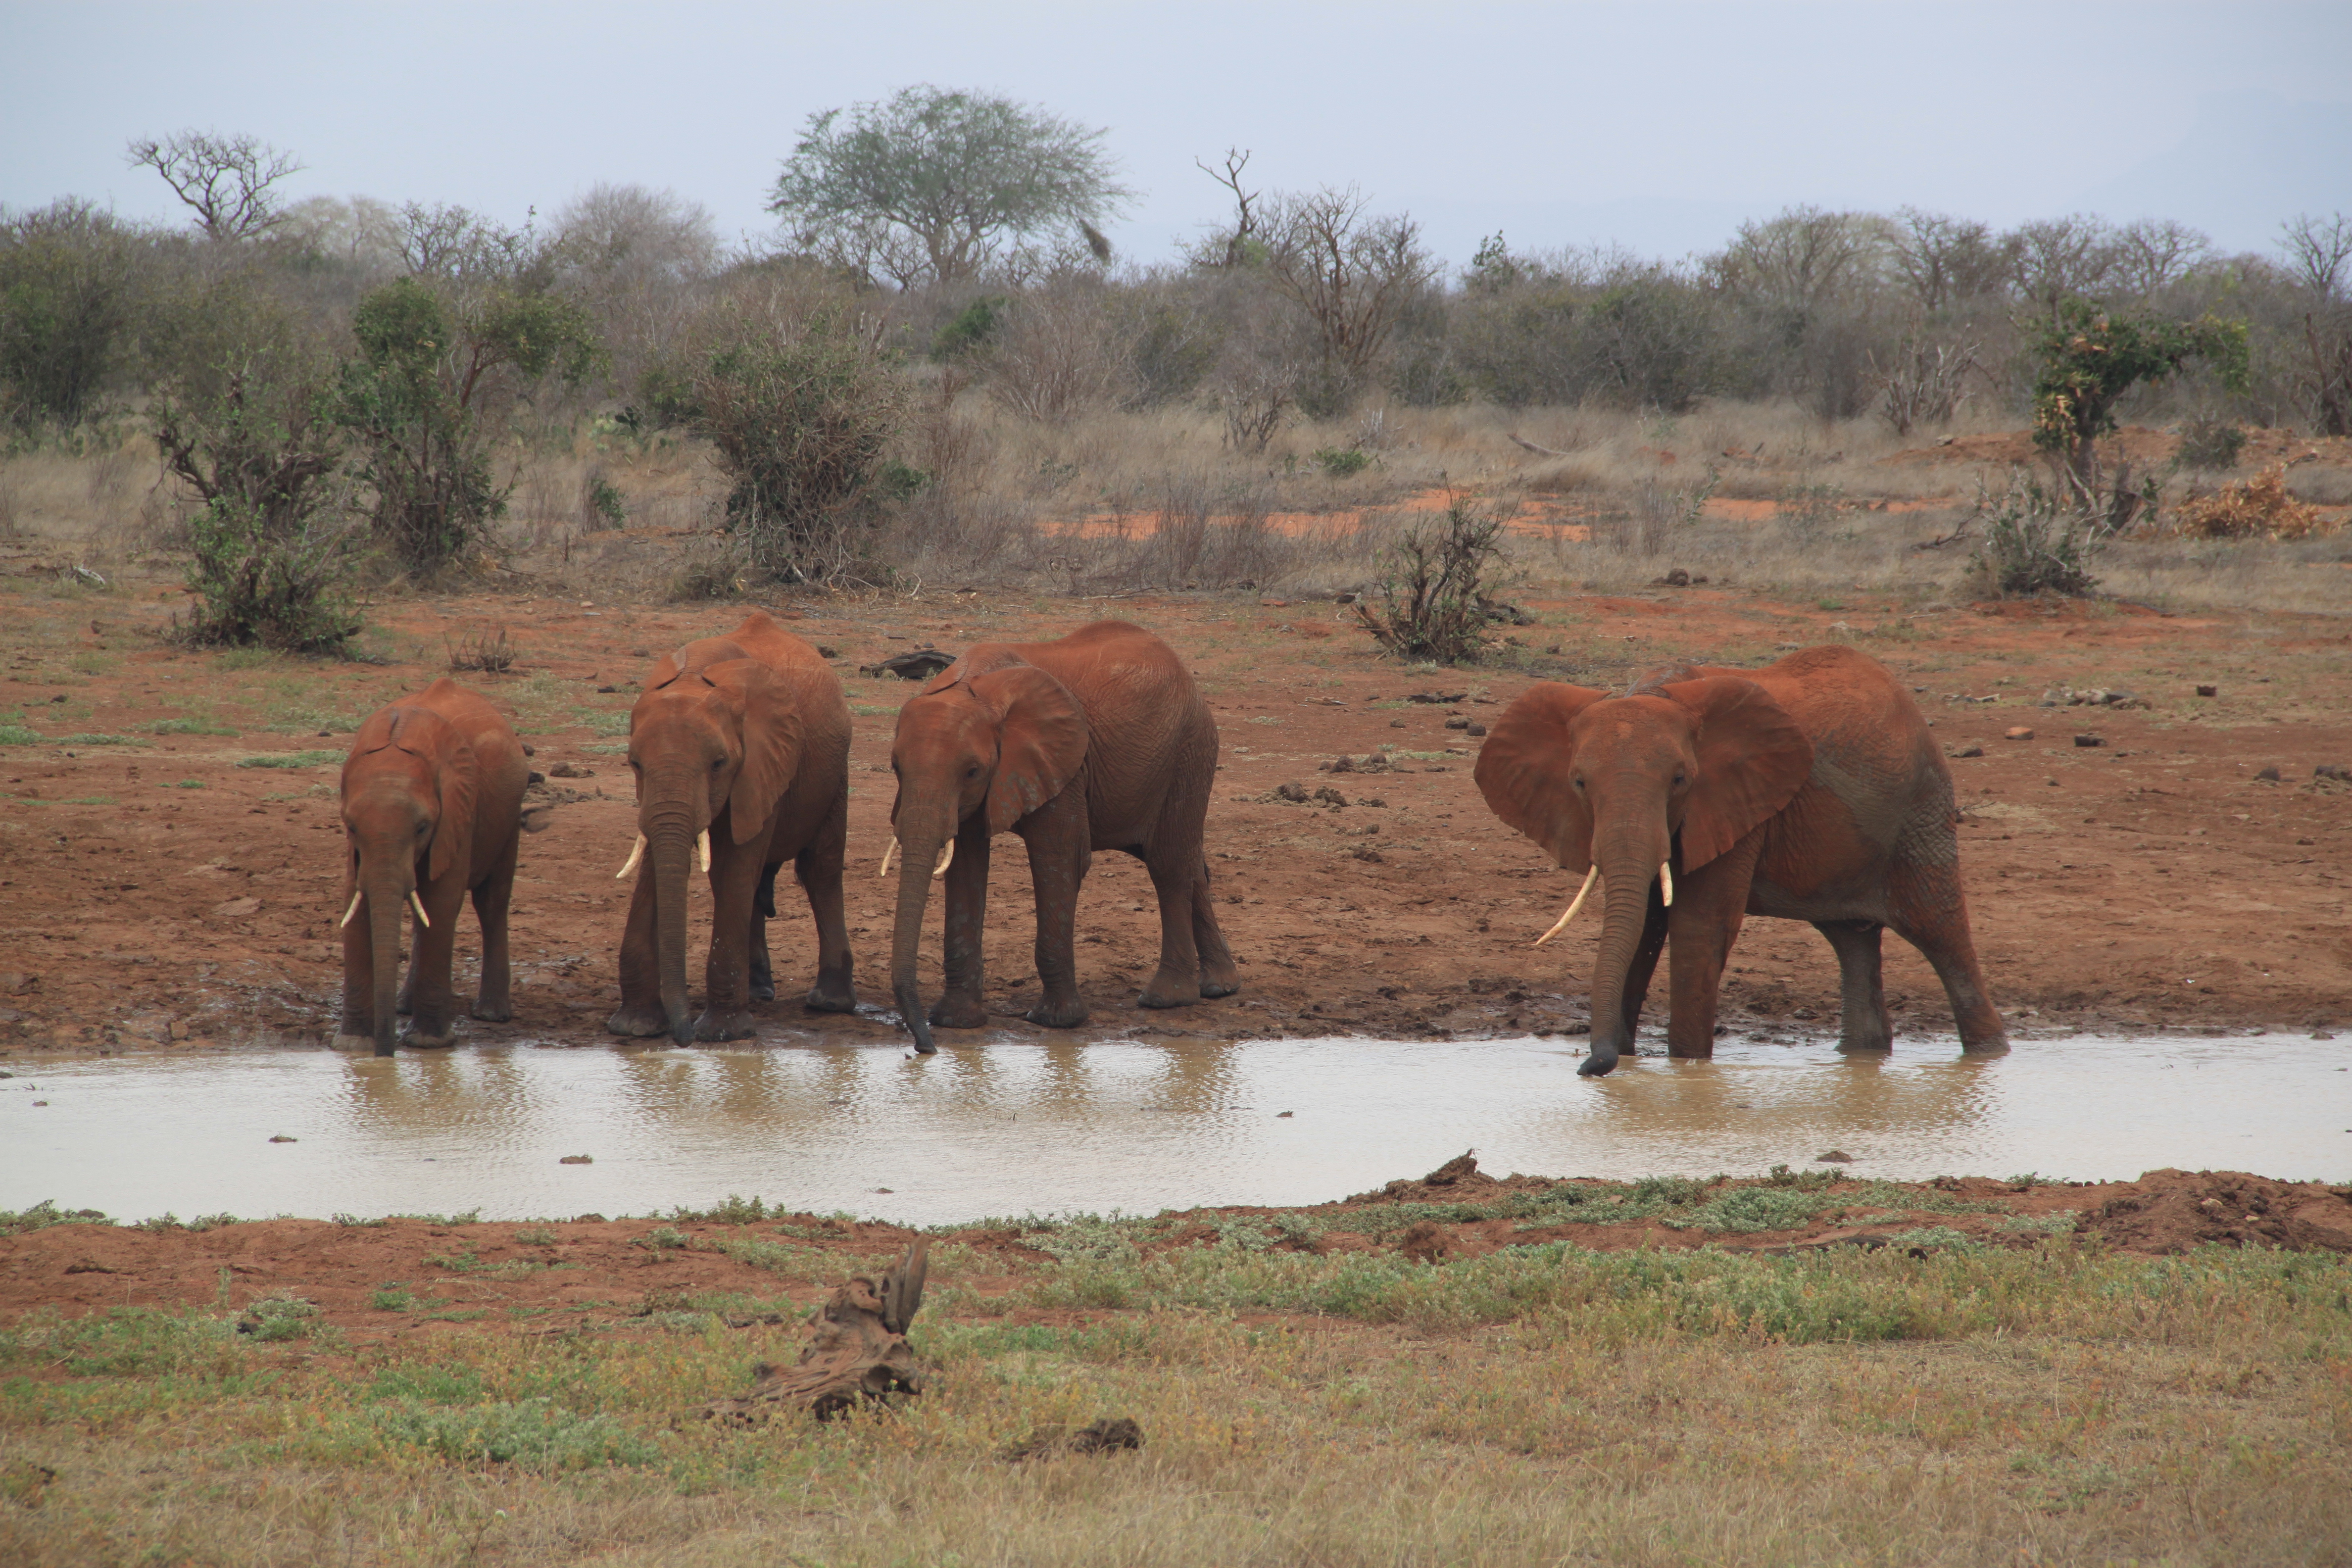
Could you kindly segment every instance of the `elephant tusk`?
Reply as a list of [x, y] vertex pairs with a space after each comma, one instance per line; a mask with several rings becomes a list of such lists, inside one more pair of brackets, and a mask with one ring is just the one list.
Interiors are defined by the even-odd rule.
[[697, 842], [701, 871], [707, 874], [710, 870], [711, 861], [710, 837], [707, 827], [698, 835]]
[[630, 876], [639, 866], [647, 843], [646, 837], [641, 833], [636, 836], [627, 860], [615, 876], [615, 879], [624, 879]]
[[899, 847], [898, 841], [894, 836], [886, 848], [877, 879], [887, 879], [893, 862], [898, 854]]
[[417, 892], [412, 888], [408, 897], [421, 927], [430, 930], [429, 918]]
[[1663, 896], [1663, 902], [1665, 907], [1671, 907], [1674, 901], [1674, 884], [1669, 862], [1662, 862], [1660, 868], [1660, 880]]
[[360, 908], [363, 894], [362, 890], [355, 889], [350, 904], [339, 923], [339, 927], [347, 928], [355, 917]]
[[935, 880], [946, 873], [954, 858], [957, 840], [950, 838], [947, 842], [936, 863], [931, 875]]
[[1590, 892], [1601, 877], [1597, 862], [1590, 869], [1578, 893], [1559, 920], [1541, 936], [1538, 938], [1534, 945], [1541, 946], [1563, 931], [1579, 911]]

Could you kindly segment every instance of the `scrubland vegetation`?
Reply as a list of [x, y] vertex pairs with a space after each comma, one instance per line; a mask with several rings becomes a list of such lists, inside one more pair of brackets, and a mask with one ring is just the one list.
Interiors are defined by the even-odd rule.
[[[811, 125], [776, 186], [773, 247], [729, 251], [700, 208], [663, 192], [601, 186], [520, 231], [455, 206], [320, 198], [286, 208], [273, 195], [290, 161], [251, 139], [183, 137], [133, 147], [190, 204], [192, 228], [134, 225], [76, 198], [0, 216], [0, 531], [76, 539], [84, 572], [153, 551], [187, 563], [192, 638], [300, 650], [337, 647], [358, 623], [352, 593], [481, 581], [695, 598], [802, 581], [892, 589], [1019, 584], [1097, 594], [1140, 587], [1362, 592], [1397, 582], [1425, 509], [1475, 501], [1504, 525], [1497, 569], [1607, 585], [1645, 582], [1668, 567], [1796, 587], [1907, 584], [1927, 594], [2111, 590], [2297, 603], [2294, 566], [2342, 553], [2326, 517], [2296, 529], [2291, 509], [2352, 501], [2352, 475], [2334, 460], [2289, 467], [2247, 431], [2346, 435], [2352, 372], [2352, 222], [2294, 217], [2271, 254], [2226, 256], [2183, 225], [2069, 216], [2000, 232], [1960, 216], [1789, 210], [1687, 259], [1514, 249], [1499, 233], [1449, 272], [1412, 222], [1349, 188], [1260, 192], [1237, 151], [1213, 170], [1231, 215], [1172, 259], [1118, 256], [1100, 231], [1126, 197], [1092, 132], [1003, 101], [914, 90]], [[971, 211], [931, 212], [906, 182], [916, 156], [987, 158], [998, 182]], [[1962, 476], [1895, 454], [2022, 428], [2035, 443], [1977, 455], [1989, 494], [1969, 506]], [[2231, 472], [2258, 459], [2276, 489], [2210, 505]], [[2160, 457], [2117, 438], [2119, 424], [2173, 427]]]

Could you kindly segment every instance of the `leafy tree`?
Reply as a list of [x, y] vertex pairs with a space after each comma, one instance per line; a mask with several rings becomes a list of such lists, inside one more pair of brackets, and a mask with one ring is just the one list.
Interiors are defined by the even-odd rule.
[[1117, 165], [1100, 145], [1106, 134], [1000, 97], [914, 85], [883, 101], [815, 113], [782, 169], [769, 207], [793, 227], [799, 245], [835, 261], [884, 275], [903, 288], [970, 277], [1003, 256], [1005, 247], [1045, 237], [1092, 243], [1091, 227], [1121, 210], [1133, 193], [1116, 181]]
[[599, 363], [586, 313], [572, 300], [524, 281], [464, 289], [412, 277], [399, 279], [363, 297], [352, 317], [358, 356], [344, 365], [338, 417], [359, 437], [363, 451], [362, 476], [376, 491], [374, 527], [378, 540], [403, 566], [429, 573], [457, 562], [504, 510], [508, 490], [495, 482], [488, 453], [515, 407], [543, 382], [582, 380]]
[[194, 214], [198, 226], [209, 239], [218, 242], [242, 241], [264, 236], [284, 221], [285, 214], [275, 184], [303, 168], [293, 157], [248, 134], [223, 135], [191, 130], [163, 139], [147, 138], [131, 142], [126, 152], [131, 167], [152, 167]]
[[95, 412], [107, 383], [131, 343], [138, 303], [137, 272], [142, 239], [136, 232], [88, 202], [66, 198], [37, 211], [0, 216], [0, 423], [28, 432], [47, 422], [69, 426]]
[[2030, 348], [2040, 364], [2033, 386], [2033, 429], [2036, 445], [2059, 458], [2077, 475], [2086, 474], [2093, 443], [2117, 429], [2115, 407], [2132, 387], [2170, 377], [2192, 359], [2208, 361], [2231, 390], [2244, 386], [2249, 353], [2245, 324], [2208, 317], [2189, 323], [2107, 311], [2077, 298], [2059, 303], [2053, 324], [2037, 333]]

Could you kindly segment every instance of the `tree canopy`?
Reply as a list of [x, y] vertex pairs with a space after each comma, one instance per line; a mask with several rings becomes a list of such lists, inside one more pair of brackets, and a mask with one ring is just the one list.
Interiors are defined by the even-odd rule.
[[1085, 239], [1087, 229], [1121, 210], [1133, 193], [1117, 182], [1117, 163], [1100, 146], [1106, 134], [1004, 98], [919, 85], [902, 89], [887, 100], [814, 114], [779, 177], [771, 205], [806, 249], [908, 287], [970, 277], [1015, 246], [1041, 238]]

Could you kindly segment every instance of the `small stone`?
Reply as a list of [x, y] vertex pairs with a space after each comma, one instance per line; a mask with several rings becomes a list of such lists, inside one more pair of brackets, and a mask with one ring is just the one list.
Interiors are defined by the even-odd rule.
[[546, 773], [534, 770], [527, 773], [527, 787], [542, 784], [546, 781]]
[[2218, 695], [2218, 686], [2214, 684], [2197, 684], [2194, 688], [2195, 694], [2200, 697], [2210, 698]]
[[1273, 793], [1274, 796], [1284, 801], [1293, 803], [1304, 803], [1310, 797], [1304, 785], [1296, 782], [1287, 782], [1276, 786]]
[[1841, 1150], [1833, 1149], [1816, 1156], [1815, 1163], [1854, 1163], [1854, 1157]]
[[2275, 766], [2266, 766], [2257, 771], [2253, 776], [2257, 781], [2277, 783], [2282, 781], [2281, 771]]
[[1488, 733], [1487, 727], [1482, 723], [1473, 722], [1467, 726], [1466, 733], [1475, 737], [1483, 737]]
[[597, 686], [596, 690], [598, 694], [616, 694], [620, 688], [610, 684]]
[[817, 645], [817, 651], [820, 657], [826, 659], [833, 659], [840, 657], [837, 648], [825, 645]]
[[2313, 773], [2315, 778], [2324, 778], [2338, 780], [2352, 780], [2352, 769], [2341, 764], [2323, 763], [2315, 766]]
[[1286, 1110], [1286, 1111], [1278, 1113], [1276, 1119], [1289, 1119], [1295, 1117], [1295, 1112]]
[[1953, 753], [1959, 758], [1979, 758], [1986, 755], [1982, 745], [1971, 745]]
[[1466, 717], [1448, 717], [1444, 723], [1444, 727], [1450, 731], [1464, 731], [1469, 729], [1470, 721]]
[[583, 1153], [560, 1157], [559, 1163], [566, 1165], [583, 1165], [593, 1163], [593, 1155]]
[[547, 771], [549, 777], [568, 779], [592, 777], [595, 775], [593, 770], [568, 761], [554, 763]]
[[2011, 741], [2027, 741], [2035, 738], [2035, 732], [2033, 729], [2024, 726], [2011, 726], [2004, 732], [2004, 739]]
[[873, 1190], [876, 1194], [892, 1194], [894, 1190], [887, 1187], [878, 1187]]
[[2095, 734], [2078, 733], [2074, 736], [2074, 744], [2079, 748], [2094, 748], [2105, 746], [2106, 742], [2103, 738]]
[[268, 1142], [274, 1143], [290, 1143], [298, 1142], [298, 1138], [289, 1135], [279, 1134], [271, 1136]]
[[1400, 719], [1392, 719], [1390, 727], [1399, 729], [1408, 728], [1406, 721]]

